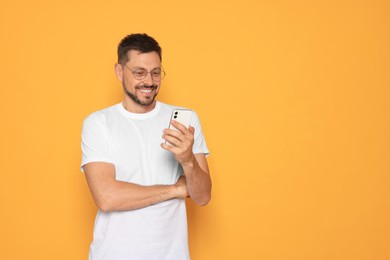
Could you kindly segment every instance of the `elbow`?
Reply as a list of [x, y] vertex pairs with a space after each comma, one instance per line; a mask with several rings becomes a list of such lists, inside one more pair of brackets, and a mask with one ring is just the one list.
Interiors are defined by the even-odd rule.
[[210, 187], [206, 192], [205, 190], [201, 196], [197, 196], [196, 200], [194, 200], [196, 204], [198, 204], [200, 206], [204, 206], [208, 205], [211, 200], [211, 185]]
[[211, 200], [211, 195], [208, 195], [206, 196], [200, 200], [196, 201], [196, 203], [200, 206], [206, 206]]
[[99, 210], [103, 212], [107, 212], [111, 211], [111, 210], [108, 204], [107, 203], [99, 202], [99, 203], [97, 202], [95, 203]]
[[109, 212], [113, 210], [111, 208], [108, 204], [102, 203], [98, 204], [97, 203], [97, 207], [98, 207], [100, 211], [105, 212]]
[[98, 207], [100, 211], [107, 212], [113, 211], [113, 203], [110, 199], [106, 197], [107, 198], [103, 198], [97, 199], [95, 201], [96, 206]]

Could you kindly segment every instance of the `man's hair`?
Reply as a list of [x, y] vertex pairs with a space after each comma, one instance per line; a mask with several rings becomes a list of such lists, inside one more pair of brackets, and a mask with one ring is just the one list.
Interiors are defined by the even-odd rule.
[[162, 59], [162, 50], [158, 43], [155, 39], [151, 37], [146, 34], [131, 34], [126, 36], [126, 37], [122, 39], [118, 46], [118, 63], [123, 65], [129, 61], [127, 54], [130, 50], [135, 50], [140, 52], [141, 53], [157, 52], [160, 58], [161, 61]]

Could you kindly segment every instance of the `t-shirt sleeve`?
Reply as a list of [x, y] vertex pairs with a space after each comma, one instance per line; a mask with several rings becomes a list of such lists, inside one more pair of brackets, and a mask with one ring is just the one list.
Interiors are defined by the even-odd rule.
[[113, 163], [113, 159], [110, 150], [108, 139], [108, 133], [105, 120], [104, 119], [104, 115], [94, 113], [89, 116], [84, 120], [82, 129], [81, 142], [82, 154], [81, 171], [84, 171], [83, 168], [84, 165], [92, 162], [102, 162]]
[[195, 154], [202, 153], [206, 155], [204, 156], [208, 156], [209, 155], [209, 151], [203, 134], [201, 124], [198, 116], [196, 112], [193, 112], [192, 120], [191, 125], [192, 126], [195, 128], [195, 132], [193, 149], [193, 153]]

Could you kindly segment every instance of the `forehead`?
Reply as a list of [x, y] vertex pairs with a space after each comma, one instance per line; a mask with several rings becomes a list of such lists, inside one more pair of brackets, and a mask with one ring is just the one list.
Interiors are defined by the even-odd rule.
[[135, 50], [131, 50], [127, 53], [128, 61], [129, 59], [128, 64], [130, 65], [144, 67], [156, 67], [161, 66], [161, 61], [159, 56], [157, 52], [153, 52], [143, 53]]

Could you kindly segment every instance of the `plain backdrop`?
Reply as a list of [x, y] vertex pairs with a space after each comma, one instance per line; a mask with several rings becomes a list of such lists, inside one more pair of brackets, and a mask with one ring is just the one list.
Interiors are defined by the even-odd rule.
[[167, 73], [158, 98], [163, 102], [195, 109], [199, 115], [211, 154], [209, 161], [213, 182], [213, 199], [207, 207], [199, 207], [188, 201], [190, 251], [193, 260], [238, 259], [293, 260], [390, 260], [390, 135], [390, 6], [389, 1], [376, 0], [364, 1], [281, 1], [234, 0], [198, 1], [75, 1], [22, 0], [18, 1], [3, 1], [0, 8], [0, 99], [1, 137], [0, 172], [0, 258], [20, 260], [87, 260], [96, 209], [83, 176], [79, 169], [81, 157], [80, 138], [82, 120], [92, 112], [120, 102], [123, 96], [121, 84], [115, 79], [116, 46], [128, 33], [145, 32], [157, 39], [163, 48], [163, 65]]

